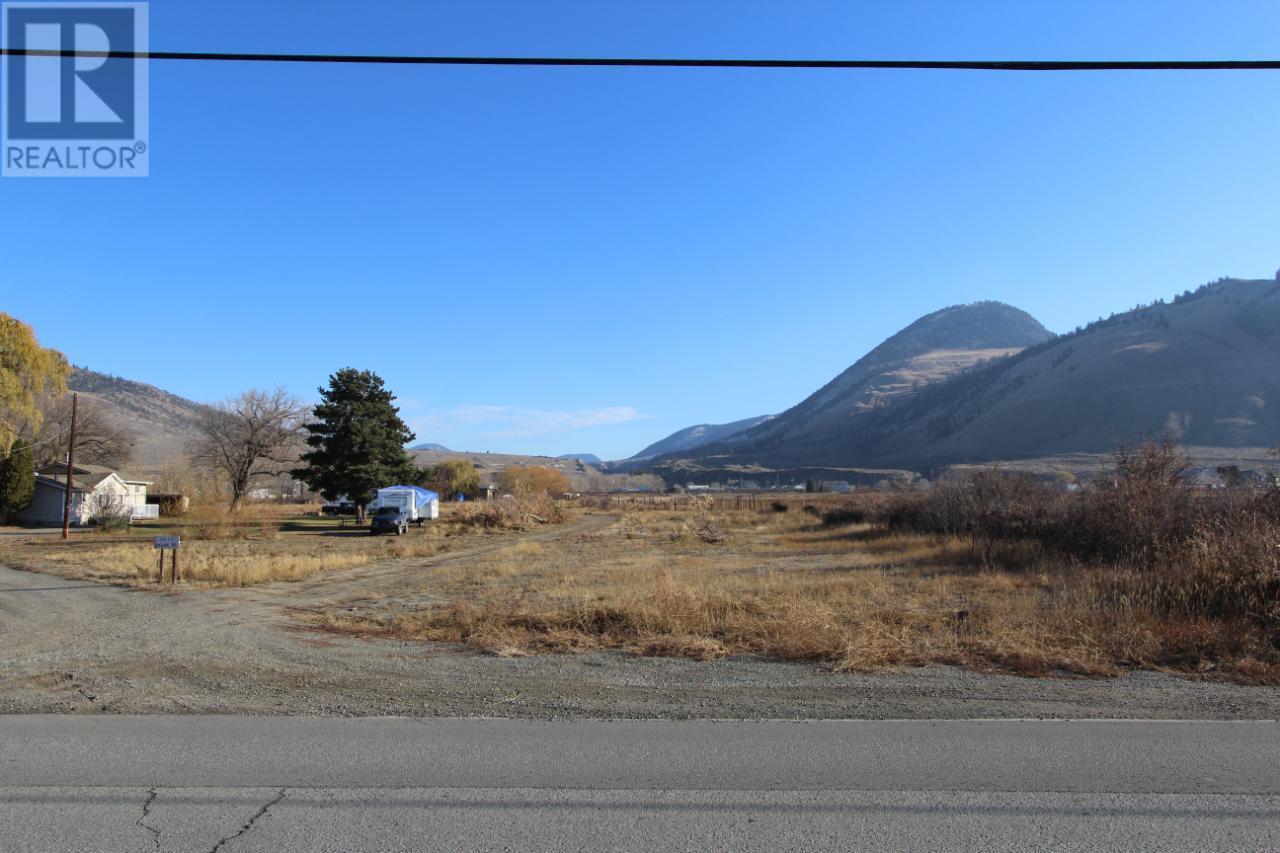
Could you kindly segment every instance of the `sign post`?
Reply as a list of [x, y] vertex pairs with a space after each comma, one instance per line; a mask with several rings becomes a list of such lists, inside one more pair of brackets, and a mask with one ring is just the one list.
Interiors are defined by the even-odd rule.
[[154, 537], [154, 548], [159, 551], [159, 573], [158, 582], [163, 583], [164, 579], [164, 559], [166, 550], [172, 550], [172, 563], [171, 582], [176, 583], [178, 576], [178, 552], [181, 542], [180, 537], [175, 535], [163, 535]]

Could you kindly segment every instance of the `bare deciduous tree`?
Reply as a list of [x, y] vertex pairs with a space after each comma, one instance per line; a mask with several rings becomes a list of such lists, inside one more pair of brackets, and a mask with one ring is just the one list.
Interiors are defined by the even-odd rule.
[[278, 388], [272, 392], [251, 389], [232, 399], [212, 407], [201, 422], [201, 436], [193, 455], [195, 460], [226, 478], [230, 489], [230, 511], [235, 512], [257, 478], [277, 475], [296, 462], [301, 443], [302, 423], [308, 408], [283, 389]]
[[[82, 394], [78, 403], [76, 423], [76, 460], [81, 463], [105, 466], [118, 470], [125, 467], [132, 461], [135, 438], [134, 432], [116, 421], [99, 402]], [[63, 461], [66, 453], [71, 419], [71, 396], [62, 394], [45, 396], [38, 403], [41, 414], [37, 427], [32, 423], [29, 431], [36, 469], [40, 469]]]

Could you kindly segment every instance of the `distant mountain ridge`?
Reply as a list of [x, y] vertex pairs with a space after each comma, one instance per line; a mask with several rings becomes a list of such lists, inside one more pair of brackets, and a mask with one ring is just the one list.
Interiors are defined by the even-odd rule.
[[[1072, 453], [1107, 453], [1119, 441], [1166, 433], [1188, 445], [1228, 448], [1264, 448], [1280, 444], [1280, 281], [1223, 279], [1168, 301], [1159, 300], [1056, 337], [1026, 312], [996, 301], [954, 306], [926, 315], [885, 340], [817, 391], [787, 411], [724, 424], [701, 424], [680, 430], [608, 469], [627, 471], [650, 469], [666, 475], [703, 470], [866, 467], [923, 470], [950, 464]], [[109, 417], [135, 430], [134, 470], [148, 474], [187, 452], [199, 436], [199, 422], [208, 407], [150, 385], [76, 367], [69, 378], [70, 389], [98, 401]], [[411, 448], [424, 453], [453, 453], [437, 443]], [[562, 458], [598, 464], [594, 454], [567, 454]]]
[[866, 437], [868, 449], [879, 459], [942, 462], [1026, 457], [1063, 452], [1108, 452], [1119, 442], [1164, 435], [1189, 446], [1259, 448], [1280, 444], [1280, 281], [1223, 279], [1166, 302], [1162, 300], [1118, 314], [994, 364], [927, 393], [878, 422]]
[[704, 467], [890, 466], [919, 470], [953, 463], [1025, 458], [1062, 453], [1107, 453], [1120, 441], [1165, 433], [1185, 444], [1209, 447], [1267, 447], [1280, 443], [1280, 281], [1223, 279], [1182, 296], [1118, 314], [1067, 335], [1053, 336], [1025, 312], [995, 302], [961, 306], [928, 315], [887, 340], [822, 389], [773, 420], [715, 444], [654, 461], [657, 469]]
[[569, 453], [560, 455], [555, 458], [562, 460], [574, 460], [591, 465], [599, 465], [603, 462], [597, 455], [589, 453]]
[[438, 443], [423, 443], [407, 448], [411, 451], [433, 451], [450, 453], [454, 452], [448, 448]]
[[[895, 333], [802, 402], [777, 416], [702, 446], [700, 455], [737, 457], [748, 454], [755, 464], [766, 458], [830, 455], [826, 446], [857, 430], [865, 417], [906, 400], [927, 386], [950, 379], [983, 362], [1005, 357], [1052, 338], [1052, 334], [1028, 313], [1003, 303], [989, 301], [948, 307], [926, 315]], [[662, 455], [675, 456], [688, 451], [668, 450]]]
[[771, 419], [774, 415], [764, 415], [724, 424], [700, 424], [684, 428], [646, 447], [638, 453], [616, 465], [627, 463], [638, 463], [670, 454], [690, 451], [709, 444], [727, 439]]

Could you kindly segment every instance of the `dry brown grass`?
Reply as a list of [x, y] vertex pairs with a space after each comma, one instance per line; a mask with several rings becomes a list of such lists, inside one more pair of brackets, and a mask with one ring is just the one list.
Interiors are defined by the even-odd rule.
[[182, 532], [186, 539], [213, 540], [244, 540], [274, 538], [278, 534], [281, 524], [288, 515], [298, 515], [298, 508], [272, 504], [248, 504], [235, 514], [228, 513], [224, 504], [205, 504], [193, 504], [180, 520]]
[[1103, 675], [1143, 667], [1219, 673], [1251, 681], [1280, 681], [1280, 659], [1260, 634], [1235, 621], [1187, 619], [1116, 593], [1117, 571], [1076, 566], [1024, 543], [1003, 543], [976, 559], [969, 538], [890, 531], [867, 524], [824, 526], [809, 515], [765, 509], [711, 513], [727, 537], [722, 544], [706, 544], [690, 533], [703, 520], [677, 511], [629, 512], [613, 527], [581, 540], [507, 549], [440, 572], [436, 598], [410, 611], [329, 613], [325, 626], [332, 630], [461, 644], [499, 655], [618, 649], [637, 654], [712, 659], [735, 654], [818, 662], [846, 671], [943, 663], [1032, 675], [1052, 674]]
[[198, 508], [175, 524], [137, 528], [122, 534], [78, 534], [65, 542], [46, 535], [0, 541], [0, 557], [6, 564], [78, 578], [136, 586], [157, 584], [158, 556], [150, 541], [156, 533], [177, 533], [183, 538], [179, 559], [180, 579], [185, 586], [213, 587], [244, 586], [280, 581], [296, 581], [321, 573], [358, 567], [379, 561], [433, 556], [466, 539], [466, 528], [449, 512], [439, 521], [412, 528], [406, 536], [369, 537], [364, 529], [330, 520], [306, 519], [300, 524], [286, 516], [288, 507], [250, 507], [230, 518], [217, 507]]
[[[180, 577], [184, 583], [211, 586], [246, 586], [275, 581], [295, 581], [326, 571], [350, 568], [368, 563], [373, 559], [371, 554], [351, 551], [296, 553], [260, 550], [253, 542], [197, 542], [183, 544], [179, 561]], [[158, 569], [157, 553], [149, 543], [113, 543], [85, 549], [50, 551], [43, 558], [64, 568], [69, 576], [76, 576], [81, 572], [88, 578], [142, 585], [156, 582]], [[166, 578], [170, 570], [166, 562]]]
[[[586, 526], [576, 534], [543, 536], [542, 514], [519, 502], [445, 508], [444, 518], [406, 536], [373, 538], [323, 521], [280, 525], [280, 519], [260, 518], [219, 538], [198, 538], [202, 519], [183, 529], [182, 573], [188, 584], [225, 586], [289, 580], [381, 561], [442, 554], [410, 589], [336, 605], [315, 618], [327, 630], [451, 643], [499, 655], [614, 649], [636, 654], [708, 660], [738, 654], [812, 662], [847, 671], [944, 663], [1024, 674], [1106, 675], [1140, 667], [1217, 675], [1254, 682], [1280, 683], [1280, 608], [1275, 604], [1280, 562], [1280, 529], [1274, 507], [1253, 501], [1218, 512], [1192, 506], [1193, 528], [1146, 526], [1138, 546], [1087, 559], [1063, 549], [1060, 531], [1088, 517], [1020, 482], [982, 484], [986, 492], [833, 499], [798, 497], [781, 513], [765, 500], [752, 507], [690, 499], [623, 504], [614, 524]], [[43, 536], [0, 542], [0, 562], [138, 586], [153, 583], [156, 563], [148, 538], [154, 530], [126, 536], [81, 535], [64, 544]], [[1184, 504], [1173, 501], [1137, 517], [1183, 518]], [[712, 540], [702, 534], [710, 525], [721, 534]]]
[[493, 530], [523, 530], [545, 524], [556, 524], [564, 522], [567, 516], [563, 507], [546, 494], [523, 494], [516, 497], [489, 501], [474, 501], [457, 508], [456, 517], [459, 522], [469, 526]]

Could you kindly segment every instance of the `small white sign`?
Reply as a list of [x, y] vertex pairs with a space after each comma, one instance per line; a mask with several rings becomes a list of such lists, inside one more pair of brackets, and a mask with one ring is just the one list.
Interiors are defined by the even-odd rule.
[[154, 539], [154, 549], [177, 549], [180, 545], [180, 536], [169, 535], [167, 536], [156, 536]]

